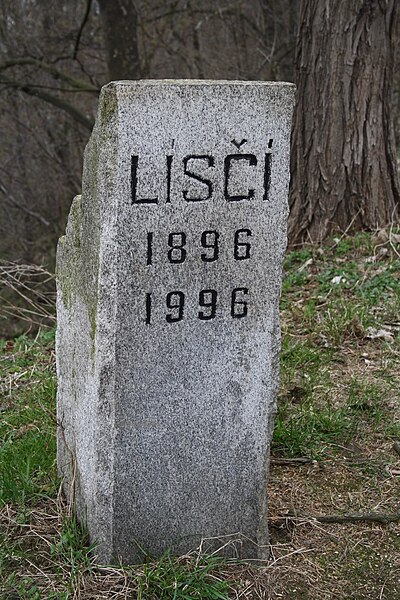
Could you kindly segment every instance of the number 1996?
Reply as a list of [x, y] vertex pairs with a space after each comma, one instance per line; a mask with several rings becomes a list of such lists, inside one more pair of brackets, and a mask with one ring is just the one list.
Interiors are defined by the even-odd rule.
[[[166, 310], [165, 319], [167, 323], [175, 323], [181, 321], [185, 318], [185, 294], [181, 291], [175, 290], [167, 293], [165, 302]], [[218, 304], [218, 294], [216, 290], [212, 289], [204, 289], [199, 292], [198, 299], [198, 308], [196, 317], [203, 321], [213, 320], [216, 316]], [[235, 319], [246, 317], [248, 313], [248, 298], [249, 290], [245, 287], [238, 287], [233, 289], [231, 294], [230, 311], [231, 317]], [[145, 301], [146, 315], [145, 321], [148, 326], [152, 323], [152, 294], [147, 292]]]

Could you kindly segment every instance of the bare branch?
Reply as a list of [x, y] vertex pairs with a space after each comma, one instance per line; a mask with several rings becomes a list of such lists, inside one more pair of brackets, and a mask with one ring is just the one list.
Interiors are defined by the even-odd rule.
[[5, 290], [7, 287], [10, 291], [15, 299], [15, 303], [7, 296], [0, 295], [0, 318], [7, 318], [7, 316], [13, 316], [33, 324], [40, 325], [49, 325], [55, 322], [55, 276], [40, 265], [26, 265], [4, 261], [0, 261], [0, 287]]
[[70, 104], [61, 99], [47, 93], [30, 84], [26, 84], [6, 78], [5, 76], [0, 76], [0, 85], [1, 83], [19, 90], [29, 95], [37, 97], [59, 108], [70, 115], [74, 120], [90, 131], [92, 130], [94, 122], [83, 114], [80, 111]]
[[286, 516], [276, 518], [272, 517], [270, 520], [273, 525], [277, 526], [282, 525], [289, 521], [294, 523], [307, 521], [311, 522], [316, 521], [320, 523], [333, 524], [340, 524], [365, 522], [387, 524], [400, 521], [400, 512], [389, 514], [377, 513], [373, 512], [369, 513], [352, 513], [341, 515], [324, 515], [314, 516], [298, 515], [292, 512], [291, 512]]
[[7, 69], [17, 66], [34, 66], [50, 74], [54, 79], [63, 81], [72, 87], [77, 91], [98, 94], [100, 89], [80, 79], [74, 78], [53, 66], [40, 60], [33, 58], [24, 57], [14, 59], [1, 63], [0, 64], [0, 71], [4, 71]]
[[19, 203], [7, 189], [0, 183], [0, 191], [4, 196], [7, 203], [12, 206], [22, 211], [40, 221], [44, 225], [48, 227], [51, 224], [46, 219], [36, 212], [31, 210], [27, 207]]
[[88, 20], [92, 3], [92, 0], [87, 0], [86, 8], [82, 22], [79, 28], [75, 44], [73, 55], [73, 59], [76, 60], [77, 55], [79, 48], [80, 40], [85, 26]]

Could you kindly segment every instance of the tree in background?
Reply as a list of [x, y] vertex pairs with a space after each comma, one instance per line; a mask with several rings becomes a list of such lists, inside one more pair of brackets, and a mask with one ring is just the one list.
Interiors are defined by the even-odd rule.
[[113, 78], [182, 78], [292, 80], [296, 22], [300, 22], [296, 57], [298, 96], [293, 129], [290, 237], [291, 243], [324, 239], [333, 229], [374, 228], [397, 218], [399, 195], [391, 117], [395, 38], [399, 22], [400, 3], [393, 0], [302, 0], [299, 20], [297, 14], [299, 0], [83, 0], [31, 0], [2, 0], [0, 7], [0, 127], [2, 131], [0, 178], [0, 258], [24, 257], [28, 261], [52, 263], [56, 241], [63, 230], [71, 198], [80, 188], [82, 152], [92, 126], [100, 86]]
[[[82, 18], [82, 4], [72, 1], [59, 9], [53, 0], [28, 1], [20, 0], [1, 0], [0, 5], [0, 127], [1, 131], [0, 160], [0, 258], [14, 260], [20, 258], [28, 262], [52, 264], [56, 240], [65, 226], [65, 216], [73, 195], [79, 193], [82, 164], [82, 152], [91, 128], [101, 79], [105, 77], [101, 62], [97, 57], [101, 53], [98, 19], [94, 19], [79, 40], [78, 31]], [[79, 52], [74, 60], [75, 47]]]
[[292, 135], [291, 176], [289, 239], [292, 244], [304, 241], [320, 241], [337, 228], [343, 231], [351, 228], [372, 229], [385, 226], [398, 218], [400, 193], [398, 184], [392, 108], [395, 50], [399, 32], [400, 3], [396, 0], [328, 0], [302, 0], [299, 17], [299, 29], [296, 60], [297, 101]]
[[73, 195], [79, 193], [83, 150], [93, 124], [100, 86], [114, 79], [161, 78], [257, 79], [292, 79], [297, 0], [143, 0], [10, 0], [0, 0], [0, 128], [3, 134], [0, 155], [0, 259], [22, 259], [35, 263], [53, 264], [56, 241], [65, 228], [65, 221]]
[[[104, 35], [107, 52], [108, 75], [110, 80], [136, 79], [140, 79], [141, 75], [141, 69], [138, 42], [138, 16], [136, 7], [136, 3], [131, 0], [98, 0], [100, 11], [102, 18]], [[87, 13], [91, 5], [92, 0], [88, 0], [87, 9]]]

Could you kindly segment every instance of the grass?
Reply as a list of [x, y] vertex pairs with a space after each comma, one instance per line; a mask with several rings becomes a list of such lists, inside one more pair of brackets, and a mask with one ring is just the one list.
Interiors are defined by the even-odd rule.
[[[281, 381], [273, 444], [273, 458], [302, 457], [311, 461], [303, 466], [272, 465], [269, 495], [270, 514], [277, 516], [289, 513], [307, 515], [301, 520], [275, 529], [272, 522], [272, 542], [299, 552], [274, 579], [276, 590], [270, 597], [328, 599], [397, 598], [400, 587], [399, 526], [319, 524], [312, 521], [313, 515], [381, 512], [385, 514], [398, 512], [399, 497], [400, 460], [392, 444], [400, 442], [400, 326], [400, 256], [396, 248], [374, 246], [374, 237], [364, 233], [329, 242], [325, 247], [312, 247], [288, 254], [285, 263], [285, 276], [281, 306], [282, 326]], [[390, 337], [372, 339], [371, 331], [385, 330]]]
[[54, 492], [55, 478], [54, 460], [55, 452], [54, 422], [55, 384], [53, 358], [54, 332], [45, 332], [36, 341], [23, 337], [11, 342], [3, 343], [0, 367], [2, 386], [2, 419], [0, 425], [0, 497], [3, 502], [13, 502], [24, 505], [24, 498]]
[[[0, 437], [0, 598], [37, 600], [41, 598], [68, 599], [90, 579], [92, 588], [101, 587], [104, 581], [115, 578], [115, 573], [121, 574], [117, 568], [110, 568], [105, 577], [93, 573], [93, 547], [89, 545], [87, 534], [58, 494], [59, 482], [56, 475], [55, 454], [55, 408], [54, 331], [45, 331], [37, 335], [35, 339], [23, 336], [13, 340], [2, 340], [0, 348], [0, 371], [2, 386]], [[177, 558], [166, 554], [156, 562], [149, 557], [144, 565], [124, 572], [124, 585], [115, 585], [136, 598], [225, 600], [234, 585], [227, 579], [221, 579], [217, 573], [228, 562], [216, 556], [199, 555]]]
[[[7, 599], [95, 599], [99, 598], [180, 599], [277, 598], [292, 599], [397, 599], [400, 586], [400, 524], [320, 524], [313, 516], [379, 512], [386, 514], [399, 512], [400, 458], [392, 445], [400, 442], [400, 319], [400, 256], [390, 244], [375, 246], [372, 235], [362, 233], [330, 241], [323, 247], [306, 247], [286, 255], [281, 304], [282, 337], [281, 380], [273, 443], [269, 498], [271, 558], [257, 567], [205, 554], [200, 548], [181, 558], [167, 554], [137, 566], [98, 565], [87, 535], [59, 493], [55, 462], [55, 413], [54, 331], [42, 331], [35, 339], [27, 336], [0, 341], [1, 413], [0, 440], [0, 597]], [[384, 338], [370, 336], [380, 330], [387, 331]], [[289, 462], [300, 457], [304, 463]]]
[[[302, 454], [315, 458], [323, 457], [333, 442], [344, 444], [367, 429], [391, 427], [394, 412], [384, 399], [395, 396], [398, 383], [396, 368], [399, 363], [400, 257], [395, 253], [374, 254], [373, 239], [367, 234], [362, 233], [352, 237], [347, 237], [325, 248], [312, 248], [290, 253], [286, 259], [282, 302], [283, 336], [281, 359], [281, 390], [275, 427], [274, 450], [292, 456]], [[392, 335], [392, 344], [382, 340], [368, 342], [367, 333], [371, 330], [376, 331], [383, 329]], [[370, 364], [372, 369], [361, 368]], [[301, 289], [297, 286], [301, 276]]]
[[134, 573], [134, 578], [137, 583], [137, 600], [148, 598], [157, 598], [161, 600], [173, 598], [208, 600], [227, 600], [229, 586], [227, 581], [218, 578], [212, 575], [224, 562], [221, 558], [210, 556], [200, 556], [198, 561], [180, 561], [166, 553], [157, 562], [147, 561], [140, 570]]

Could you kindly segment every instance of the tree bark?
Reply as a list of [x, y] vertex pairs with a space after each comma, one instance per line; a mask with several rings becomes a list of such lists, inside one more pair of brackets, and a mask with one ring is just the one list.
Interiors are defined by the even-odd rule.
[[398, 218], [400, 198], [393, 126], [391, 112], [393, 84], [395, 45], [399, 28], [400, 3], [396, 0], [302, 0], [299, 18], [299, 31], [296, 55], [296, 81], [298, 92], [292, 135], [289, 243], [293, 244], [305, 241], [320, 241], [335, 230], [372, 229], [385, 226]]
[[108, 59], [107, 60], [110, 80], [139, 79], [141, 74], [138, 45], [137, 22], [137, 13], [134, 0], [99, 0], [100, 11], [102, 18]]

